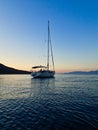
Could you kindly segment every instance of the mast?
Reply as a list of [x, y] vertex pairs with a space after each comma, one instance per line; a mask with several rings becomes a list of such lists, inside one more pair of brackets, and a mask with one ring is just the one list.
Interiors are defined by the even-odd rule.
[[50, 35], [49, 37], [50, 33], [49, 23], [49, 19], [48, 22], [48, 43], [47, 47], [48, 45], [47, 56], [47, 68], [49, 71], [49, 42], [50, 38], [49, 40]]
[[51, 51], [51, 55], [53, 67], [53, 71], [54, 69], [54, 64], [53, 53], [51, 41], [50, 30], [50, 25], [49, 27], [50, 23], [48, 19], [48, 43], [47, 47], [48, 45], [47, 56], [47, 70], [49, 70], [49, 53], [50, 55], [49, 51]]

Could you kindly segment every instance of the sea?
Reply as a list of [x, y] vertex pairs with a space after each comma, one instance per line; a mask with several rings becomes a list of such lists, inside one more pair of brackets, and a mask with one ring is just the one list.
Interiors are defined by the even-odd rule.
[[98, 75], [81, 75], [61, 74], [57, 74], [56, 73], [55, 78], [43, 79], [34, 79], [29, 75], [0, 75], [0, 130], [98, 130]]

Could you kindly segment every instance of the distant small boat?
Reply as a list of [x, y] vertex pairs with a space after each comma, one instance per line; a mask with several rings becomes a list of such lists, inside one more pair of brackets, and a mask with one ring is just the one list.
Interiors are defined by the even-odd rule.
[[[40, 69], [37, 71], [33, 71], [31, 72], [31, 76], [33, 76], [35, 78], [53, 78], [55, 74], [54, 64], [53, 55], [52, 47], [50, 33], [49, 20], [48, 23], [48, 38], [47, 47], [48, 45], [47, 49], [48, 47], [47, 54], [47, 66], [41, 66], [43, 65], [37, 66], [32, 67], [32, 69]], [[51, 63], [49, 61], [50, 57], [49, 59], [50, 55], [49, 56], [50, 53], [51, 51], [51, 56], [52, 62], [53, 70], [50, 70], [49, 66], [50, 67], [49, 63]]]

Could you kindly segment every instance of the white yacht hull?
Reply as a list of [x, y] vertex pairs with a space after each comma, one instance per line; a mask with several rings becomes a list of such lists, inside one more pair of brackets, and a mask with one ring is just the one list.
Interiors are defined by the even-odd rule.
[[53, 78], [55, 73], [56, 72], [48, 70], [45, 70], [41, 71], [33, 72], [32, 71], [31, 76], [33, 76], [33, 78]]

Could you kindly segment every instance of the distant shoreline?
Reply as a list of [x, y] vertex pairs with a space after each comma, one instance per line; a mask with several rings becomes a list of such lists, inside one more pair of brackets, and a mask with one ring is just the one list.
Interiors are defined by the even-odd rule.
[[78, 71], [66, 72], [62, 74], [74, 74], [79, 75], [77, 74], [81, 75], [85, 74], [86, 75], [91, 74], [91, 75], [95, 74], [93, 75], [97, 74], [96, 75], [98, 74], [98, 70], [94, 70], [96, 71]]

